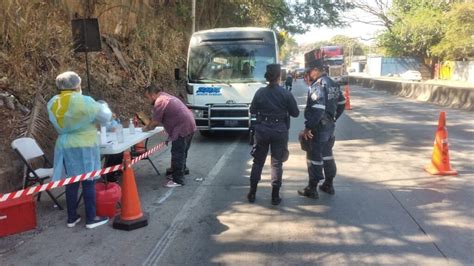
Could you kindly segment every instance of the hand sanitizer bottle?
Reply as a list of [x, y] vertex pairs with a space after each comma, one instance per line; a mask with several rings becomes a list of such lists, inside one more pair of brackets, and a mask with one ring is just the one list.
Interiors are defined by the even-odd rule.
[[134, 134], [135, 132], [135, 128], [134, 123], [132, 118], [130, 118], [129, 123], [129, 134]]

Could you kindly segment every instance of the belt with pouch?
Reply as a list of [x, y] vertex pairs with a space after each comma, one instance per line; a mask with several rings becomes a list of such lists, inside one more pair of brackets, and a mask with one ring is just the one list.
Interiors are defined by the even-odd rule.
[[335, 122], [335, 118], [333, 118], [330, 114], [326, 113], [325, 113], [320, 121], [320, 125], [321, 124], [324, 126], [330, 122]]
[[263, 116], [258, 116], [257, 119], [257, 121], [261, 122], [274, 123], [286, 123], [286, 116], [285, 118], [281, 117]]

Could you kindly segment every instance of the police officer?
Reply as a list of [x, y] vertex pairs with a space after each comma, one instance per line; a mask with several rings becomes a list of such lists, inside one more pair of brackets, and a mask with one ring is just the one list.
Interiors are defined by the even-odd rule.
[[285, 85], [286, 89], [290, 91], [292, 90], [293, 78], [291, 73], [288, 73], [288, 74], [285, 81]]
[[305, 80], [310, 87], [308, 93], [307, 104], [304, 112], [305, 120], [305, 128], [301, 138], [309, 142], [309, 146], [306, 150], [307, 154], [307, 162], [309, 178], [308, 186], [303, 189], [297, 191], [300, 195], [311, 198], [318, 198], [317, 187], [319, 181], [325, 179], [324, 183], [318, 188], [322, 191], [332, 195], [336, 193], [333, 186], [333, 180], [336, 174], [336, 166], [332, 151], [335, 141], [335, 122], [344, 111], [345, 103], [345, 99], [339, 87], [324, 71], [324, 67], [321, 60], [316, 60], [309, 63], [306, 72]]
[[267, 66], [265, 77], [269, 84], [265, 87], [260, 88], [256, 93], [251, 103], [250, 112], [256, 115], [257, 122], [254, 128], [255, 132], [255, 142], [251, 153], [254, 158], [250, 178], [250, 189], [247, 197], [250, 203], [255, 201], [258, 182], [260, 181], [262, 171], [269, 148], [271, 151], [272, 205], [278, 205], [281, 201], [279, 192], [282, 182], [282, 164], [287, 160], [289, 155], [288, 148], [288, 133], [290, 118], [289, 116], [296, 117], [299, 115], [298, 107], [295, 99], [291, 93], [279, 85], [281, 69], [280, 64], [271, 64]]

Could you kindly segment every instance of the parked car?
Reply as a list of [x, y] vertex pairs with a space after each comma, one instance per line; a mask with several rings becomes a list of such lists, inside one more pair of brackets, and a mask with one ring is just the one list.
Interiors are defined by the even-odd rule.
[[401, 78], [407, 80], [417, 81], [421, 81], [422, 79], [421, 73], [419, 71], [413, 70], [409, 70], [401, 74], [400, 75]]

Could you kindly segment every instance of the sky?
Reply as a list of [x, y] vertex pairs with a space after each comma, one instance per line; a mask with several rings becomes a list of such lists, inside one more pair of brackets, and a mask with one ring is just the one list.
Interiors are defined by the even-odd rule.
[[332, 39], [331, 38], [336, 35], [344, 35], [350, 37], [359, 38], [360, 41], [368, 44], [373, 42], [373, 38], [375, 37], [377, 32], [383, 29], [383, 27], [370, 25], [359, 23], [353, 23], [350, 27], [344, 28], [326, 28], [328, 27], [315, 28], [304, 34], [298, 34], [294, 36], [296, 40], [299, 45], [320, 41]]

